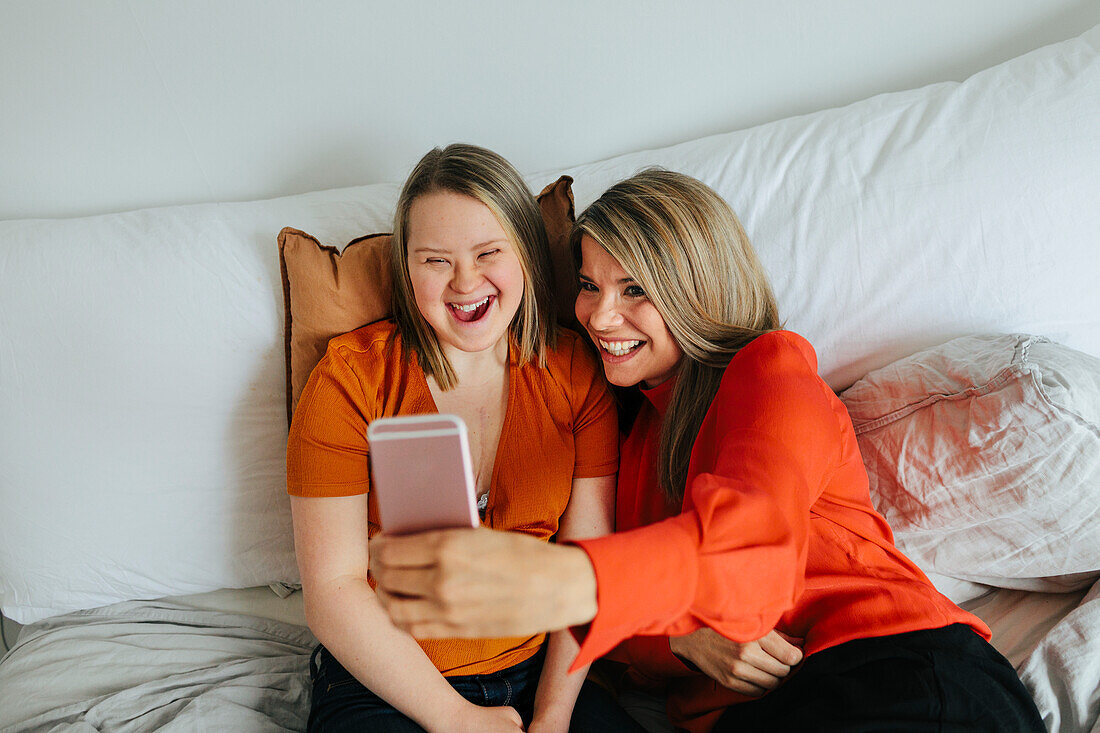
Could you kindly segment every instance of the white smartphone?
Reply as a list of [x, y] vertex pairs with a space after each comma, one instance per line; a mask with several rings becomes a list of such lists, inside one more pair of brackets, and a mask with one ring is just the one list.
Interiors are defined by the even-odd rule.
[[367, 436], [370, 449], [371, 467], [382, 529], [391, 534], [404, 534], [432, 529], [475, 527], [479, 525], [466, 425], [460, 417], [448, 413], [380, 418], [369, 423]]

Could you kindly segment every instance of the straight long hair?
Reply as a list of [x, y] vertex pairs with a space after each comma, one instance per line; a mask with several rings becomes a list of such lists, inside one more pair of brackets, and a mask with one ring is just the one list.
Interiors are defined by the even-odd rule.
[[684, 354], [677, 369], [676, 380], [660, 432], [658, 470], [660, 488], [670, 500], [682, 503], [692, 448], [729, 361], [739, 350], [764, 333], [780, 328], [777, 304], [767, 277], [741, 224], [729, 205], [708, 186], [686, 175], [660, 169], [647, 169], [611, 187], [580, 215], [571, 234], [571, 249], [579, 264], [581, 236], [587, 235], [604, 248], [645, 291]]
[[551, 296], [551, 271], [548, 240], [544, 222], [536, 200], [515, 168], [498, 154], [479, 146], [457, 143], [428, 151], [415, 166], [406, 180], [396, 206], [392, 239], [393, 313], [401, 335], [405, 356], [415, 352], [426, 375], [433, 377], [444, 391], [457, 386], [457, 376], [436, 335], [416, 306], [408, 265], [409, 214], [413, 203], [419, 196], [444, 191], [471, 197], [488, 207], [511, 242], [519, 260], [524, 280], [524, 287], [520, 305], [509, 327], [509, 334], [517, 346], [520, 364], [536, 360], [539, 366], [544, 366], [546, 349], [553, 348], [556, 336], [554, 300]]

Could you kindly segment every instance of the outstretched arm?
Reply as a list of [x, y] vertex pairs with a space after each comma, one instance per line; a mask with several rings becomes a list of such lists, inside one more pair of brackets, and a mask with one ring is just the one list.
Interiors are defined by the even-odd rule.
[[[593, 623], [585, 631], [582, 665], [614, 647], [618, 642], [635, 635], [684, 635], [709, 624], [734, 640], [751, 641], [769, 632], [800, 589], [800, 560], [808, 526], [807, 483], [794, 454], [775, 444], [753, 445], [755, 461], [784, 467], [761, 474], [747, 466], [738, 480], [710, 473], [699, 477], [692, 486], [694, 509], [661, 522], [605, 537], [579, 541], [585, 548], [546, 544], [530, 536], [486, 530], [447, 530], [375, 539], [374, 574], [379, 583], [380, 598], [396, 623], [416, 637], [476, 637], [488, 634], [525, 634]], [[767, 488], [769, 479], [791, 483], [778, 503]]]

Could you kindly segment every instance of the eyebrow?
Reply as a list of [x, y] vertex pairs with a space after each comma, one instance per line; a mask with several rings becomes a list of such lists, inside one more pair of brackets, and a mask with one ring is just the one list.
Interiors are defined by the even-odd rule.
[[[635, 279], [631, 277], [625, 277], [618, 280], [618, 284], [623, 284], [636, 283]], [[589, 282], [594, 282], [592, 279], [581, 273], [578, 273], [578, 277]]]
[[[452, 251], [451, 249], [435, 247], [425, 245], [416, 247], [411, 252], [444, 253], [448, 253]], [[470, 246], [470, 249], [476, 249], [490, 245], [504, 243], [508, 244], [511, 242], [506, 238], [487, 240]]]

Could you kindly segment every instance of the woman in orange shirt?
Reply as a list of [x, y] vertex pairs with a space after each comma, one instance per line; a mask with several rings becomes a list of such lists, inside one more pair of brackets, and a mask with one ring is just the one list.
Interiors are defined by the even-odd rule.
[[[895, 548], [889, 528], [870, 503], [867, 478], [847, 411], [817, 373], [816, 355], [806, 340], [781, 328], [772, 291], [740, 224], [726, 203], [704, 184], [680, 174], [651, 169], [613, 186], [579, 218], [572, 236], [581, 279], [575, 314], [598, 347], [610, 383], [641, 388], [643, 402], [621, 451], [615, 535], [544, 549], [517, 537], [492, 537], [472, 529], [382, 540], [377, 556], [380, 596], [395, 622], [415, 635], [466, 635], [488, 623], [514, 631], [572, 626], [582, 646], [574, 664], [582, 665], [609, 651], [629, 665], [632, 679], [665, 684], [671, 722], [690, 731], [935, 731], [948, 730], [1043, 731], [1043, 723], [1012, 667], [988, 644], [989, 628], [938, 593], [917, 567]], [[703, 626], [733, 641], [749, 642], [774, 629], [804, 640], [806, 659], [777, 690], [752, 701], [719, 684], [705, 646], [693, 641]], [[510, 600], [542, 592], [541, 613], [518, 612]], [[470, 558], [487, 554], [504, 558], [488, 577]], [[471, 600], [485, 584], [496, 588], [492, 609]]]
[[430, 151], [413, 170], [397, 203], [393, 237], [394, 317], [333, 339], [305, 388], [292, 422], [287, 453], [288, 485], [308, 623], [321, 643], [311, 661], [314, 683], [310, 731], [520, 731], [566, 731], [585, 674], [566, 675], [578, 645], [568, 633], [524, 632], [505, 638], [490, 628], [480, 639], [416, 641], [392, 624], [377, 600], [368, 571], [368, 537], [378, 530], [370, 483], [366, 430], [370, 420], [389, 415], [445, 412], [460, 415], [467, 424], [483, 526], [515, 531], [534, 541], [594, 537], [610, 531], [618, 444], [617, 417], [595, 357], [576, 333], [556, 328], [550, 292], [547, 236], [537, 203], [516, 171], [497, 154], [466, 144]]

